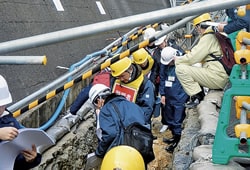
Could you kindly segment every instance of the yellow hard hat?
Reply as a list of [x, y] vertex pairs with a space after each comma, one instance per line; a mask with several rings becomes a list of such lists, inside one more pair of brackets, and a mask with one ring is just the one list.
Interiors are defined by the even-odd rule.
[[111, 170], [115, 169], [124, 170], [145, 170], [144, 160], [143, 159], [140, 153], [134, 148], [129, 146], [121, 145], [119, 146], [114, 147], [107, 152], [103, 159], [101, 166], [101, 170]]
[[133, 53], [132, 52], [133, 60], [136, 64], [143, 64], [147, 59], [149, 55], [147, 51], [143, 48], [140, 48], [140, 49], [136, 51]]
[[132, 62], [131, 59], [128, 58], [128, 57], [124, 57], [126, 58], [120, 59], [120, 60], [116, 62], [111, 65], [110, 64], [111, 73], [113, 77], [116, 77], [120, 75], [127, 70], [130, 66]]
[[199, 16], [193, 20], [193, 25], [195, 26], [201, 23], [202, 22], [207, 21], [211, 21], [212, 20], [210, 14], [208, 13], [204, 13], [206, 14], [203, 14]]

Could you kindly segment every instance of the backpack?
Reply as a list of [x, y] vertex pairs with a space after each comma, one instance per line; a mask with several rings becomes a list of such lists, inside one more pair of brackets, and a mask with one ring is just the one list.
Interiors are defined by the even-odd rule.
[[124, 129], [123, 144], [126, 145], [131, 146], [138, 150], [142, 156], [144, 160], [145, 163], [147, 164], [156, 158], [155, 157], [153, 150], [153, 136], [151, 130], [142, 125], [137, 122], [135, 122], [131, 124]]
[[108, 71], [102, 71], [98, 73], [94, 76], [93, 81], [92, 85], [93, 83], [93, 85], [98, 84], [103, 84], [107, 86], [108, 87], [110, 87], [110, 80], [111, 82], [110, 77], [110, 72]]
[[147, 164], [156, 158], [155, 157], [153, 150], [153, 142], [154, 138], [152, 133], [151, 130], [146, 127], [142, 125], [137, 122], [131, 123], [129, 126], [125, 127], [121, 120], [120, 116], [120, 112], [117, 106], [113, 103], [112, 104], [113, 106], [118, 115], [123, 131], [123, 140], [121, 144], [133, 147], [134, 148], [138, 151], [139, 151], [142, 156], [144, 160], [145, 164]]
[[233, 67], [236, 63], [234, 56], [234, 51], [233, 47], [229, 38], [215, 30], [215, 28], [213, 28], [214, 32], [208, 32], [215, 35], [220, 45], [222, 53], [222, 56], [219, 57], [214, 55], [215, 54], [209, 54], [210, 56], [214, 58], [214, 60], [208, 60], [211, 61], [219, 61], [223, 66], [227, 74], [230, 75], [231, 71]]

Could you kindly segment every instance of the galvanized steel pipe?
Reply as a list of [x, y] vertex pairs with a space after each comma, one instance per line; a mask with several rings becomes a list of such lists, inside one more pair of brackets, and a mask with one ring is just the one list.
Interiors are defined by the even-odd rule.
[[46, 65], [47, 63], [47, 57], [45, 56], [0, 56], [0, 65], [6, 64], [13, 65], [20, 65], [33, 64], [37, 64]]
[[137, 15], [111, 20], [83, 26], [63, 30], [39, 35], [0, 43], [0, 54], [3, 54], [16, 51], [47, 45], [81, 38], [95, 35], [104, 32], [136, 27], [136, 26], [145, 25], [162, 21], [167, 20], [179, 19], [185, 17], [194, 15], [198, 15], [206, 12], [210, 12], [233, 7], [249, 4], [250, 0], [226, 0], [222, 1], [214, 0], [209, 0], [205, 1], [199, 2], [176, 7], [164, 9]]

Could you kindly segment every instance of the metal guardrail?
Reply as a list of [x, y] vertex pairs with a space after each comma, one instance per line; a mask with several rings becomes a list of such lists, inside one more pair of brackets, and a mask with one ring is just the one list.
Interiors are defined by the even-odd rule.
[[199, 15], [206, 12], [210, 12], [232, 7], [244, 5], [249, 4], [250, 0], [225, 0], [221, 1], [215, 0], [208, 0], [200, 2], [188, 4], [184, 6], [178, 6], [171, 8], [164, 9], [146, 13], [112, 20], [78, 27], [49, 33], [10, 41], [6, 42], [0, 43], [0, 54], [5, 54], [11, 52], [27, 49], [33, 48], [56, 43], [72, 40], [84, 37], [88, 37], [100, 33], [120, 29], [131, 28], [143, 25], [145, 25], [162, 21], [184, 18], [185, 17], [195, 15]]
[[[102, 31], [111, 30], [119, 27], [127, 27], [128, 25], [125, 26], [123, 22], [119, 22], [122, 20], [126, 20], [125, 24], [133, 25], [136, 23], [127, 23], [129, 16], [121, 19], [112, 20], [112, 26], [117, 22], [122, 23], [113, 28], [103, 28], [104, 25], [107, 26], [106, 22], [102, 22], [97, 24], [93, 24], [86, 26], [54, 32], [42, 35], [35, 36], [3, 43], [0, 43], [0, 53], [7, 52], [24, 49], [31, 48], [35, 45], [37, 47], [46, 44], [46, 45], [71, 39], [74, 39], [77, 35], [79, 39], [79, 37], [86, 36], [86, 32], [89, 35]], [[36, 93], [33, 97], [29, 97], [29, 100], [25, 100], [21, 103], [15, 104], [8, 108], [12, 112], [16, 111], [20, 108], [25, 108], [20, 110], [16, 113], [17, 115], [22, 113], [34, 107], [45, 100], [50, 98], [59, 92], [64, 90], [73, 86], [74, 83], [79, 82], [84, 79], [101, 70], [120, 59], [129, 55], [138, 49], [146, 46], [160, 37], [173, 31], [180, 27], [180, 25], [171, 26], [167, 29], [162, 31], [149, 40], [143, 41], [124, 51], [119, 55], [113, 58], [109, 61], [101, 64], [89, 71], [62, 86], [58, 86], [63, 82], [69, 77], [73, 75], [77, 72], [79, 73], [79, 69], [64, 76], [56, 83], [52, 83], [54, 87], [60, 87], [55, 90], [51, 91], [48, 95], [44, 96], [39, 99], [24, 107], [23, 106], [32, 101], [36, 97], [40, 95], [49, 89], [52, 89], [52, 87], [39, 91], [39, 95]], [[214, 0], [199, 2], [192, 4], [188, 4], [187, 6], [177, 7], [157, 11], [157, 13], [149, 13], [133, 16], [133, 21], [139, 22], [135, 24], [137, 25], [141, 23], [148, 22], [155, 20], [160, 20], [174, 18], [178, 18], [184, 15], [199, 14], [202, 12], [213, 11], [221, 9], [250, 3], [250, 0], [244, 0], [240, 1], [232, 0], [226, 0], [219, 3]], [[185, 24], [196, 16], [185, 17], [179, 24]], [[93, 26], [95, 25], [100, 25], [93, 27], [98, 29], [102, 28], [104, 30], [94, 30], [88, 28]], [[147, 15], [150, 19], [145, 21]], [[157, 15], [152, 19], [152, 14]], [[32, 45], [28, 45], [31, 41]], [[141, 20], [143, 16], [143, 21]], [[78, 32], [81, 31], [81, 34]], [[85, 28], [87, 28], [88, 32]]]

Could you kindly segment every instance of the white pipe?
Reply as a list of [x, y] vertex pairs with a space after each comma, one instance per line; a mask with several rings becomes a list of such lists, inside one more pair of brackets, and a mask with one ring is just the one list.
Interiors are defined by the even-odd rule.
[[47, 58], [44, 54], [44, 56], [0, 56], [0, 65], [7, 64], [17, 65], [32, 64], [37, 64], [46, 65], [47, 63]]

